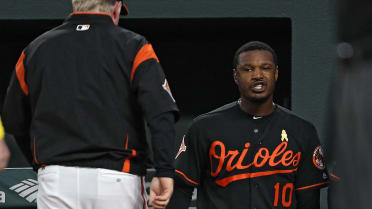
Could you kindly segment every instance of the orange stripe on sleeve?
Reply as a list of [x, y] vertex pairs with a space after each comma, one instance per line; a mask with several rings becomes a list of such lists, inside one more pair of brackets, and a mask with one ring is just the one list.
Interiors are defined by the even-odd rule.
[[27, 95], [29, 94], [29, 90], [27, 85], [25, 81], [25, 72], [24, 63], [24, 59], [25, 55], [23, 50], [22, 53], [16, 65], [16, 75], [20, 84], [22, 91]]
[[336, 180], [338, 181], [342, 179], [338, 176], [332, 173], [330, 173], [330, 177], [331, 177]]
[[138, 66], [145, 61], [149, 59], [156, 59], [157, 62], [159, 62], [159, 60], [153, 49], [152, 45], [150, 44], [145, 44], [138, 52], [134, 60], [131, 72], [131, 81], [133, 81], [135, 72]]
[[323, 182], [316, 184], [307, 186], [295, 189], [297, 190], [295, 191], [303, 190], [311, 188], [320, 186], [326, 184], [328, 184], [330, 182], [328, 181], [324, 182]]
[[184, 173], [178, 170], [175, 170], [175, 172], [180, 174], [181, 175], [189, 182], [195, 185], [199, 185], [200, 184], [196, 182], [187, 177]]

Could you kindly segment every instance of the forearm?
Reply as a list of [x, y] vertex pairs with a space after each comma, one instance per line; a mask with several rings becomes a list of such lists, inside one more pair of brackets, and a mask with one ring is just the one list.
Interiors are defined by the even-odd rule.
[[31, 113], [29, 102], [29, 98], [22, 90], [20, 85], [14, 72], [12, 76], [3, 107], [2, 114], [2, 121], [5, 129], [8, 134], [12, 134], [21, 150], [26, 156], [28, 161], [32, 162], [32, 156], [30, 138], [30, 127], [32, 118]]
[[155, 176], [160, 177], [168, 177], [173, 178], [174, 172], [174, 168], [173, 164], [174, 160], [175, 126], [174, 128], [175, 118], [173, 112], [167, 112], [159, 115], [155, 117], [148, 121], [151, 134], [152, 143], [152, 147], [154, 155], [154, 166], [156, 170]]

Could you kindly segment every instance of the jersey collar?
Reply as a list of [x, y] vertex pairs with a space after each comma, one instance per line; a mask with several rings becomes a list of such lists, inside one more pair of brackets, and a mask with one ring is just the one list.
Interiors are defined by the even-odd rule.
[[114, 24], [112, 20], [111, 16], [109, 13], [101, 12], [72, 12], [66, 19], [66, 21], [70, 22], [75, 22], [87, 24], [91, 23], [100, 22], [110, 23]]

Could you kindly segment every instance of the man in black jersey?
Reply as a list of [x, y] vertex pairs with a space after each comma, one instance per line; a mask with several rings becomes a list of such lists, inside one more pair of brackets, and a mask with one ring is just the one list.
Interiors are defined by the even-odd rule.
[[234, 59], [233, 78], [239, 89], [241, 98], [237, 101], [231, 103], [196, 118], [183, 139], [181, 146], [176, 156], [176, 163], [175, 192], [167, 208], [174, 209], [180, 209], [189, 207], [191, 195], [194, 187], [198, 188], [197, 199], [197, 207], [201, 209], [251, 209], [284, 208], [315, 209], [319, 208], [320, 188], [328, 183], [322, 151], [315, 127], [309, 122], [273, 102], [273, 95], [278, 75], [277, 56], [273, 49], [265, 43], [254, 41], [246, 44], [237, 50]]

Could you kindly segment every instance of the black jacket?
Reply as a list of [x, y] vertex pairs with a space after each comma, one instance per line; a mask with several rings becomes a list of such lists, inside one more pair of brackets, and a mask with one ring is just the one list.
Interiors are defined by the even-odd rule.
[[[16, 139], [25, 152], [31, 147], [34, 165], [38, 167], [42, 165], [65, 165], [104, 168], [123, 171], [141, 175], [145, 174], [145, 163], [148, 156], [144, 118], [148, 121], [170, 112], [177, 114], [178, 110], [159, 61], [152, 47], [144, 37], [133, 32], [114, 25], [110, 16], [106, 14], [72, 13], [63, 24], [41, 35], [25, 48], [18, 62], [5, 100], [3, 116], [6, 130], [14, 135]], [[172, 152], [174, 134], [168, 133], [162, 133], [166, 135], [154, 142], [155, 166], [159, 169], [172, 170]], [[172, 120], [164, 123], [173, 126], [173, 116]], [[174, 132], [174, 127], [167, 129]]]

